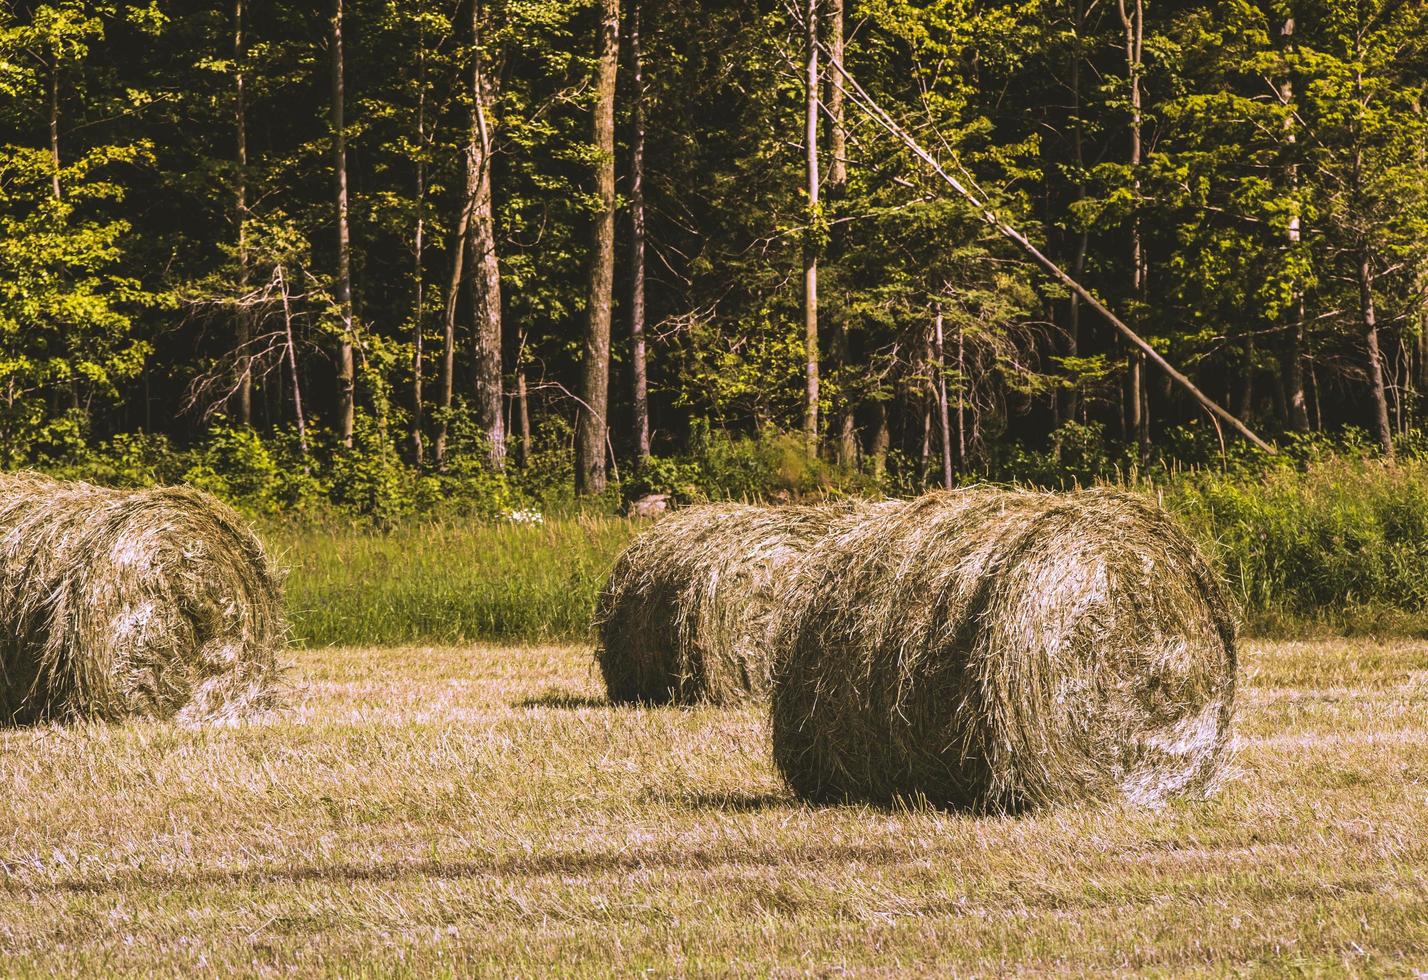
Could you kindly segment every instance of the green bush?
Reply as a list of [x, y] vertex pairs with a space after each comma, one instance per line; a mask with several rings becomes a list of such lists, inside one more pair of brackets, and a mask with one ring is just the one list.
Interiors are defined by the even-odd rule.
[[822, 497], [876, 489], [871, 480], [807, 455], [800, 435], [769, 430], [754, 436], [742, 436], [716, 430], [697, 424], [691, 438], [691, 452], [676, 457], [654, 457], [624, 482], [623, 490], [626, 501], [651, 493], [665, 493], [682, 503], [713, 500], [748, 500]]
[[251, 516], [267, 516], [308, 514], [316, 509], [325, 492], [324, 486], [313, 474], [313, 462], [303, 458], [297, 447], [295, 436], [289, 439], [274, 437], [265, 440], [251, 428], [218, 428], [211, 430], [206, 440], [187, 455], [188, 464], [180, 480], [209, 492]]
[[166, 436], [160, 434], [131, 433], [117, 435], [106, 442], [74, 452], [62, 464], [51, 463], [43, 468], [62, 478], [80, 480], [106, 486], [134, 488], [179, 482], [191, 464], [188, 456], [176, 450]]

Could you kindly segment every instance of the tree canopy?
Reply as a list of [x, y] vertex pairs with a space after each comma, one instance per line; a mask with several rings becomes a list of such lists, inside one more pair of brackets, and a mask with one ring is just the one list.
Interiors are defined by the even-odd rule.
[[[1420, 423], [1428, 365], [1428, 5], [1400, 0], [840, 0], [683, 3], [635, 0], [346, 0], [324, 4], [4, 0], [0, 23], [0, 465], [26, 465], [145, 432], [186, 446], [245, 429], [321, 469], [374, 453], [403, 468], [444, 473], [527, 467], [536, 452], [563, 452], [588, 485], [607, 462], [626, 473], [689, 450], [708, 434], [800, 433], [816, 424], [815, 452], [845, 470], [915, 485], [958, 473], [1007, 472], [1019, 456], [1096, 450], [1132, 462], [1205, 458], [1227, 438], [1199, 403], [945, 187], [930, 167], [844, 96], [840, 64], [933, 158], [1117, 314], [1206, 394], [1267, 439], [1360, 427], [1385, 454]], [[810, 321], [809, 264], [818, 286]]]

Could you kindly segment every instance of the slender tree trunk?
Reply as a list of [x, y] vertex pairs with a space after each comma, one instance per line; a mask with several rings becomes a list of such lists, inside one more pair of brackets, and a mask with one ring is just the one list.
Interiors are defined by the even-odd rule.
[[[1428, 387], [1428, 269], [1423, 269], [1416, 278], [1415, 289], [1418, 300], [1416, 331], [1414, 335], [1414, 395], [1411, 410], [1416, 419], [1421, 409], [1420, 400], [1422, 394]], [[1428, 102], [1428, 85], [1412, 99], [1411, 106], [1421, 126], [1428, 121], [1428, 114], [1424, 111]], [[1422, 171], [1428, 174], [1428, 129], [1420, 128], [1421, 137], [1416, 148], [1416, 156]]]
[[[1140, 212], [1143, 114], [1142, 94], [1144, 19], [1143, 0], [1135, 0], [1128, 8], [1126, 0], [1118, 0], [1118, 8], [1124, 30], [1124, 47], [1130, 91], [1130, 118], [1129, 125], [1130, 147], [1129, 163], [1132, 174], [1133, 211], [1131, 225], [1132, 290], [1136, 309], [1144, 309], [1147, 274]], [[1139, 457], [1143, 466], [1148, 461], [1150, 450], [1149, 420], [1146, 405], [1143, 374], [1144, 354], [1138, 350], [1132, 350], [1129, 357], [1129, 383], [1128, 387], [1129, 431], [1137, 441]]]
[[873, 419], [872, 431], [868, 453], [870, 459], [873, 476], [879, 480], [885, 478], [887, 456], [890, 440], [887, 405], [884, 400], [878, 399], [872, 402]]
[[339, 438], [345, 446], [352, 447], [355, 418], [355, 383], [354, 342], [355, 334], [350, 265], [350, 242], [345, 127], [345, 93], [343, 35], [343, 0], [335, 0], [331, 22], [332, 93], [331, 118], [335, 174], [337, 233], [338, 242], [337, 297], [342, 326], [337, 351], [337, 425]]
[[[1375, 300], [1373, 295], [1374, 275], [1369, 241], [1359, 241], [1357, 270], [1360, 304], [1360, 317], [1366, 344], [1368, 359], [1368, 373], [1374, 410], [1376, 434], [1384, 456], [1392, 461], [1395, 453], [1376, 318]], [[1355, 40], [1355, 96], [1359, 106], [1366, 107], [1361, 63], [1363, 40], [1361, 25], [1359, 34]], [[1363, 142], [1361, 133], [1356, 133], [1358, 140], [1354, 150], [1352, 172], [1354, 190], [1361, 190], [1363, 185]]]
[[851, 467], [856, 465], [858, 452], [855, 419], [855, 408], [852, 397], [852, 379], [857, 371], [851, 365], [848, 336], [845, 323], [841, 317], [833, 317], [828, 322], [828, 353], [831, 361], [840, 366], [843, 398], [839, 402], [837, 417], [835, 421], [836, 433], [832, 445], [835, 462], [840, 466]]
[[235, 340], [239, 355], [239, 376], [237, 380], [237, 419], [241, 425], [251, 425], [253, 387], [249, 347], [253, 339], [252, 313], [246, 298], [250, 290], [251, 272], [246, 220], [248, 216], [246, 179], [247, 175], [247, 154], [244, 62], [245, 57], [243, 0], [234, 0], [233, 4], [234, 107], [236, 164], [235, 171], [235, 191], [239, 292], [242, 297], [235, 316]]
[[1361, 252], [1358, 264], [1358, 281], [1360, 297], [1360, 314], [1366, 342], [1368, 357], [1368, 371], [1374, 405], [1376, 434], [1382, 451], [1387, 458], [1394, 459], [1395, 451], [1383, 371], [1373, 292], [1374, 277], [1368, 249], [1364, 248]]
[[[1418, 328], [1414, 338], [1416, 359], [1415, 390], [1421, 392], [1428, 388], [1428, 301], [1421, 301], [1418, 317]], [[1428, 275], [1419, 282], [1418, 291], [1420, 296], [1428, 297]]]
[[[1305, 300], [1302, 284], [1295, 281], [1293, 298], [1288, 308], [1291, 321], [1286, 325], [1281, 375], [1284, 380], [1286, 400], [1286, 423], [1292, 431], [1307, 432], [1309, 428], [1303, 366], [1305, 334]], [[1286, 232], [1287, 247], [1292, 261], [1301, 241], [1301, 217], [1297, 209], [1298, 177], [1297, 121], [1293, 111], [1294, 97], [1294, 83], [1288, 70], [1279, 87], [1279, 99], [1286, 110], [1283, 125], [1290, 160], [1286, 169], [1286, 178], [1291, 194], [1295, 196], [1295, 211], [1289, 216]], [[1293, 16], [1287, 16], [1283, 22], [1280, 33], [1285, 51], [1292, 52], [1295, 23]]]
[[472, 165], [472, 159], [469, 152], [466, 156], [466, 171], [465, 189], [453, 236], [451, 273], [445, 294], [442, 346], [439, 383], [439, 404], [441, 411], [437, 422], [434, 444], [434, 453], [438, 467], [445, 467], [450, 416], [454, 406], [454, 389], [456, 346], [456, 324], [461, 287], [465, 274], [464, 262], [468, 230], [475, 209], [479, 188], [479, 175]]
[[1247, 422], [1253, 419], [1255, 398], [1254, 385], [1254, 363], [1256, 352], [1253, 336], [1246, 333], [1241, 340], [1240, 371], [1235, 385], [1233, 403], [1235, 416]]
[[294, 414], [298, 433], [300, 453], [306, 458], [309, 451], [307, 436], [307, 429], [302, 397], [300, 375], [297, 360], [296, 344], [292, 326], [292, 315], [286, 271], [279, 267], [279, 288], [283, 308], [286, 351], [292, 387]]
[[60, 66], [59, 57], [56, 53], [52, 59], [50, 76], [48, 117], [51, 159], [52, 183], [52, 196], [55, 201], [62, 200], [60, 137], [59, 131], [60, 109]]
[[[845, 190], [848, 178], [847, 165], [847, 140], [844, 93], [841, 86], [836, 83], [836, 79], [830, 79], [827, 98], [827, 110], [829, 118], [829, 159], [828, 188], [830, 198], [841, 198]], [[843, 64], [845, 45], [845, 0], [826, 0], [828, 47], [831, 57], [838, 64]]]
[[1142, 358], [1139, 351], [1132, 350], [1127, 355], [1127, 380], [1125, 388], [1126, 432], [1128, 439], [1136, 439], [1139, 459], [1144, 462], [1144, 447], [1141, 435], [1144, 427], [1143, 406], [1144, 408]]
[[819, 439], [819, 356], [818, 257], [821, 220], [819, 194], [819, 123], [820, 79], [818, 49], [819, 39], [819, 0], [807, 0], [805, 10], [806, 24], [805, 77], [806, 97], [805, 129], [806, 151], [806, 181], [809, 229], [804, 241], [804, 328], [806, 375], [804, 426], [805, 450], [811, 458], [817, 454]]
[[[846, 300], [820, 310], [820, 330], [830, 334], [830, 360], [839, 373], [843, 396], [839, 401], [836, 438], [833, 444], [835, 457], [840, 466], [856, 467], [859, 447], [856, 428], [857, 399], [852, 381], [859, 373], [859, 366], [852, 363], [850, 355], [850, 338]], [[829, 76], [823, 83], [827, 139], [827, 175], [821, 193], [830, 220], [839, 216], [847, 193], [848, 161], [845, 96], [835, 77]], [[832, 62], [842, 63], [845, 47], [845, 0], [824, 0], [825, 42]], [[829, 225], [827, 250], [823, 257], [826, 264], [835, 266], [846, 251], [846, 224]]]
[[952, 489], [954, 485], [950, 419], [946, 375], [946, 365], [944, 339], [944, 313], [939, 303], [935, 311], [933, 340], [934, 346], [934, 361], [937, 378], [936, 392], [937, 396], [939, 433], [942, 453], [942, 475], [944, 488]]
[[925, 388], [920, 391], [921, 417], [921, 440], [918, 467], [918, 486], [926, 486], [930, 478], [934, 426], [933, 421], [933, 399], [929, 390]]
[[934, 360], [934, 354], [931, 334], [924, 331], [919, 358], [916, 367], [917, 385], [916, 389], [921, 423], [921, 440], [917, 473], [919, 486], [924, 486], [928, 483], [931, 470], [931, 458], [934, 430], [935, 382], [932, 376]]
[[[49, 99], [49, 126], [52, 176], [52, 195], [57, 203], [62, 200], [62, 191], [60, 175], [61, 161], [59, 131], [60, 109], [60, 63], [58, 53], [53, 56], [51, 67]], [[68, 385], [70, 408], [77, 410], [80, 406], [80, 397], [78, 376], [72, 376]]]
[[[1082, 94], [1081, 67], [1083, 58], [1080, 42], [1085, 20], [1085, 0], [1076, 0], [1074, 29], [1076, 46], [1072, 53], [1070, 72], [1071, 77], [1073, 160], [1078, 174], [1076, 187], [1078, 202], [1086, 197], [1087, 190], [1084, 178], [1085, 157], [1084, 146], [1084, 123], [1082, 117]], [[1069, 299], [1066, 345], [1066, 354], [1073, 358], [1079, 356], [1081, 335], [1081, 298], [1073, 290]], [[1089, 247], [1089, 232], [1083, 228], [1079, 233], [1071, 265], [1073, 278], [1079, 281], [1083, 278]], [[1080, 388], [1072, 386], [1066, 390], [1062, 414], [1068, 420], [1075, 420], [1081, 413]]]
[[482, 63], [479, 3], [471, 4], [471, 71], [470, 140], [467, 164], [476, 174], [476, 198], [468, 225], [473, 323], [474, 399], [478, 425], [484, 437], [487, 465], [496, 472], [504, 469], [506, 453], [502, 359], [502, 305], [500, 272], [496, 246], [492, 184], [492, 139], [486, 108], [490, 94]]
[[600, 55], [596, 82], [598, 95], [594, 121], [597, 193], [602, 206], [594, 225], [588, 289], [587, 324], [584, 341], [581, 394], [577, 430], [576, 490], [582, 494], [598, 494], [606, 488], [610, 343], [614, 263], [616, 202], [615, 173], [615, 104], [619, 49], [619, 0], [601, 0]]
[[633, 122], [631, 138], [631, 167], [630, 316], [632, 407], [632, 443], [637, 467], [644, 464], [651, 453], [647, 371], [645, 284], [646, 229], [644, 188], [645, 118], [645, 97], [641, 40], [641, 0], [632, 0], [630, 21], [630, 49], [633, 80]]
[[1320, 384], [1314, 360], [1311, 357], [1308, 361], [1308, 370], [1310, 385], [1313, 395], [1313, 424], [1315, 432], [1323, 432], [1324, 427], [1320, 394]]
[[410, 436], [416, 465], [421, 468], [425, 463], [424, 414], [424, 354], [424, 325], [425, 319], [424, 260], [426, 192], [426, 66], [425, 29], [423, 25], [418, 31], [418, 88], [416, 125], [418, 154], [415, 164], [415, 206], [416, 212], [413, 247], [414, 304], [412, 334], [412, 407]]
[[966, 366], [965, 333], [963, 326], [959, 323], [957, 338], [957, 359], [958, 381], [957, 414], [958, 446], [958, 466], [960, 471], [964, 473], [968, 470], [968, 452], [966, 422], [967, 382]]
[[526, 338], [522, 337], [518, 349], [516, 372], [516, 388], [518, 441], [516, 449], [517, 465], [524, 470], [529, 464], [532, 437], [524, 351]]
[[1286, 422], [1293, 431], [1306, 432], [1310, 429], [1305, 386], [1305, 378], [1303, 365], [1305, 336], [1305, 305], [1302, 291], [1296, 291], [1296, 297], [1290, 308], [1293, 321], [1286, 327], [1282, 369], [1286, 398]]

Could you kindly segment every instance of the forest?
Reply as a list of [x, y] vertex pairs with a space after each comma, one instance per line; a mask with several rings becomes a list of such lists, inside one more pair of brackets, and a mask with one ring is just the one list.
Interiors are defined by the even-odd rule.
[[[720, 463], [899, 491], [984, 477], [1047, 483], [1259, 454], [1250, 439], [1282, 448], [1353, 445], [1366, 454], [1415, 453], [1428, 383], [1428, 5], [1417, 0], [796, 0], [686, 4], [644, 0], [335, 0], [328, 3], [10, 1], [0, 16], [0, 466], [70, 467], [116, 481], [182, 478], [233, 497], [269, 492], [275, 509], [319, 497], [360, 510], [415, 507], [425, 495], [618, 494], [680, 489]], [[730, 494], [768, 490], [757, 476], [723, 481]]]

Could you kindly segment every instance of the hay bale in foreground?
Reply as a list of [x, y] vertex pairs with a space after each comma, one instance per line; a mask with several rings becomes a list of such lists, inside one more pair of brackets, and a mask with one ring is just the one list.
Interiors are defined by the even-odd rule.
[[771, 683], [774, 760], [796, 792], [813, 800], [922, 798], [941, 804], [999, 813], [1083, 800], [1116, 800], [1154, 806], [1170, 796], [1208, 793], [1228, 753], [1236, 672], [1235, 621], [1218, 579], [1183, 532], [1154, 504], [1131, 494], [1101, 490], [1059, 495], [974, 488], [926, 497], [823, 538], [790, 586], [776, 641], [782, 652]]
[[763, 698], [768, 688], [771, 651], [768, 634], [776, 613], [780, 584], [792, 575], [810, 547], [834, 526], [856, 512], [851, 506], [767, 507], [733, 504], [711, 504], [677, 511], [650, 526], [620, 555], [599, 597], [595, 617], [598, 644], [596, 657], [613, 703], [727, 703], [750, 697]]
[[145, 716], [198, 724], [235, 717], [273, 702], [279, 652], [285, 641], [279, 583], [257, 539], [235, 512], [205, 494], [188, 488], [118, 491], [27, 474], [0, 474], [0, 722], [10, 723]]

